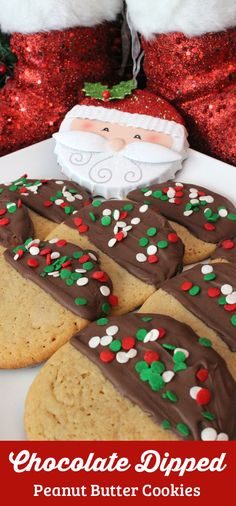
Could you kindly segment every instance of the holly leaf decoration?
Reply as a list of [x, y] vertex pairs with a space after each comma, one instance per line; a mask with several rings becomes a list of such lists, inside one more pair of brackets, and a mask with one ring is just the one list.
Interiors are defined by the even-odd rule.
[[131, 95], [134, 89], [136, 89], [136, 84], [134, 80], [133, 79], [128, 81], [123, 81], [118, 84], [113, 86], [110, 90], [111, 96], [109, 100], [113, 100], [116, 99], [120, 100], [124, 98], [128, 95]]
[[86, 82], [84, 86], [83, 90], [85, 93], [85, 95], [95, 99], [104, 100], [103, 96], [103, 92], [109, 90], [108, 86], [101, 83], [100, 82], [96, 83], [88, 83]]
[[136, 89], [136, 83], [133, 79], [128, 81], [123, 81], [109, 88], [108, 86], [101, 83], [85, 83], [83, 90], [86, 96], [100, 100], [104, 101], [119, 100], [124, 99], [127, 95], [131, 95], [134, 89]]

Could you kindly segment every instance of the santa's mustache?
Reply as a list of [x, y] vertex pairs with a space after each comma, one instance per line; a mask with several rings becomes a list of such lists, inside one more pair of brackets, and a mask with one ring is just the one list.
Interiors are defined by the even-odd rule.
[[118, 156], [122, 156], [131, 160], [144, 163], [165, 163], [183, 160], [181, 154], [173, 150], [162, 145], [140, 140], [139, 141], [135, 140], [125, 146], [125, 148], [117, 152], [112, 150], [109, 144], [109, 140], [96, 133], [79, 131], [68, 131], [66, 132], [59, 132], [53, 135], [57, 143], [71, 150], [93, 153], [109, 153]]

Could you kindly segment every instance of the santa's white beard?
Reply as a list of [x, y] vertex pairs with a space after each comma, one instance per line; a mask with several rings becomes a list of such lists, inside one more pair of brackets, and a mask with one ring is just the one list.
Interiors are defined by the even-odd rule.
[[156, 183], [161, 183], [173, 178], [177, 171], [181, 169], [182, 160], [177, 160], [164, 163], [149, 163], [132, 160], [116, 153], [95, 153], [72, 150], [58, 143], [55, 151], [58, 157], [58, 161], [62, 168], [62, 172], [70, 179], [77, 182], [88, 189], [94, 195], [100, 195], [106, 198], [123, 198], [132, 190], [138, 187], [141, 187]]

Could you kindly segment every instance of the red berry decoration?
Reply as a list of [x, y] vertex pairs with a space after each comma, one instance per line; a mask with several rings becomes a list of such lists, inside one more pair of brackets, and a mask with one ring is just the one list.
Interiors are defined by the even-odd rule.
[[106, 101], [108, 101], [111, 96], [111, 94], [109, 90], [104, 90], [102, 94], [103, 99]]
[[210, 402], [211, 398], [211, 394], [209, 390], [205, 388], [201, 388], [197, 394], [196, 396], [196, 400], [199, 405], [206, 405]]
[[0, 75], [3, 75], [7, 73], [7, 67], [5, 63], [4, 62], [0, 62]]

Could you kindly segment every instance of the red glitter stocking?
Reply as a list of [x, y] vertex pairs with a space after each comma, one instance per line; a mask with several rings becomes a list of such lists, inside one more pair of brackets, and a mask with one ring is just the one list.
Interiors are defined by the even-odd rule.
[[184, 117], [190, 134], [190, 145], [196, 149], [229, 163], [236, 165], [236, 28], [222, 32], [216, 33], [209, 33], [196, 37], [188, 37], [180, 33], [172, 33], [160, 35], [149, 42], [143, 39], [143, 46], [145, 53], [145, 70], [148, 80], [149, 89], [171, 101]]
[[15, 67], [14, 78], [9, 80], [0, 92], [1, 113], [0, 118], [0, 156], [50, 137], [58, 128], [65, 114], [78, 100], [78, 89], [82, 87], [85, 81], [108, 81], [114, 71], [109, 53], [113, 31], [113, 26], [107, 23], [93, 27], [84, 27], [26, 35], [18, 33], [13, 34], [11, 40], [12, 51], [17, 55], [18, 61]]

